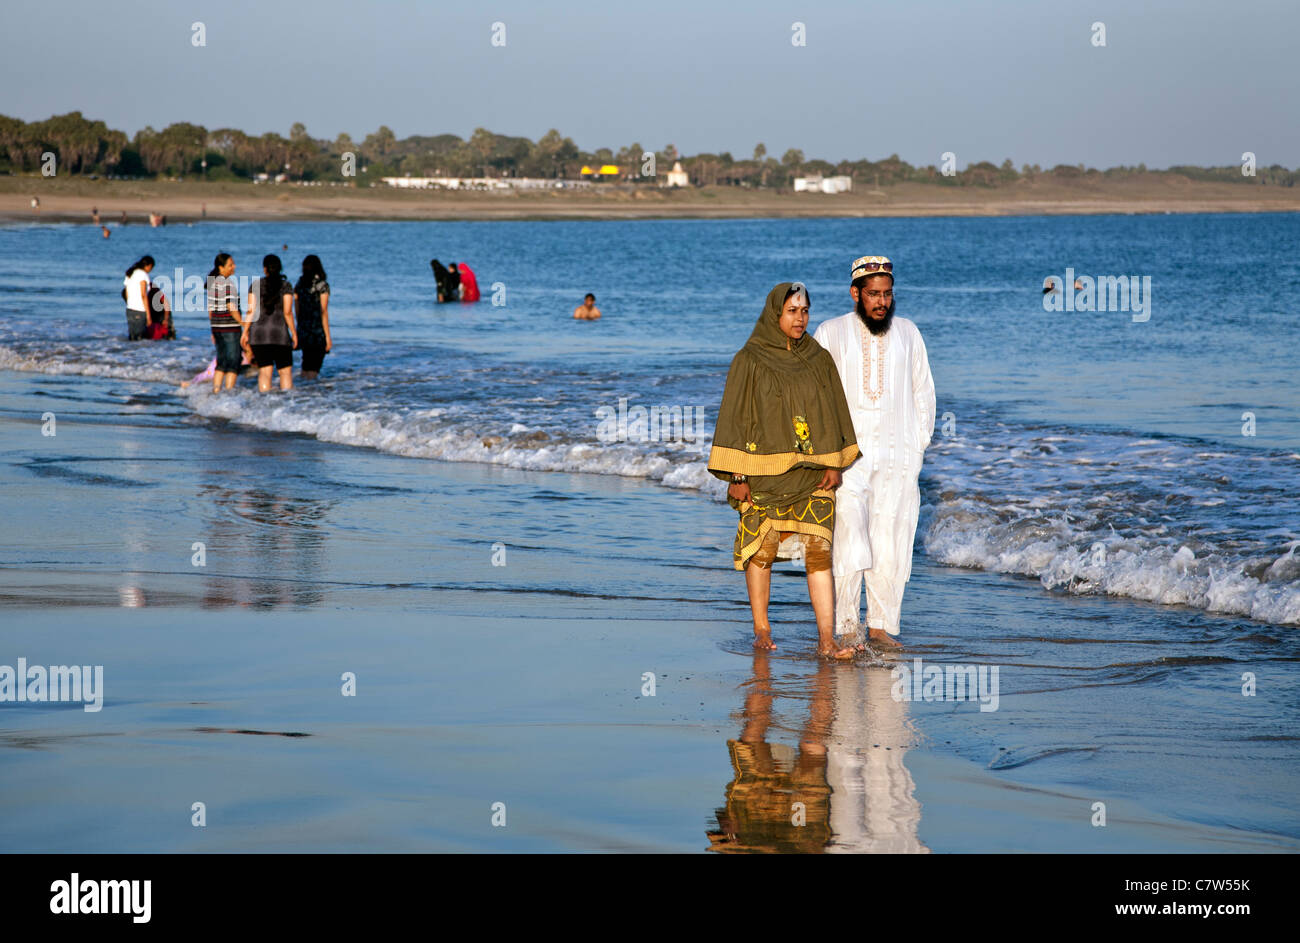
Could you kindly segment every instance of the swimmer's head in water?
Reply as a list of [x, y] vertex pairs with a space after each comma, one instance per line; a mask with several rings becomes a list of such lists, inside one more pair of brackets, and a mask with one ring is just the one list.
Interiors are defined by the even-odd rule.
[[589, 302], [594, 304], [596, 300], [594, 294], [588, 293], [584, 296], [584, 302]]

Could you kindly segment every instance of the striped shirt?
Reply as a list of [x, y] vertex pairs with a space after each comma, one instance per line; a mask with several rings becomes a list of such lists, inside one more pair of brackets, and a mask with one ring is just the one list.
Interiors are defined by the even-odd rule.
[[218, 275], [209, 277], [207, 287], [207, 306], [211, 328], [216, 331], [233, 331], [241, 329], [241, 324], [229, 313], [229, 305], [233, 303], [236, 311], [240, 311], [238, 291], [233, 278]]

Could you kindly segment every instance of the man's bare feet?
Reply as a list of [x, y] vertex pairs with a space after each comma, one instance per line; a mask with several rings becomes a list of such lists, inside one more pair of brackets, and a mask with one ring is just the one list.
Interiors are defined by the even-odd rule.
[[885, 630], [876, 628], [871, 628], [868, 634], [869, 640], [874, 643], [885, 648], [902, 648], [902, 644], [888, 634]]
[[827, 646], [819, 646], [818, 651], [819, 656], [836, 660], [850, 660], [856, 655], [855, 650], [852, 646], [840, 648], [834, 645]]
[[856, 623], [851, 626], [842, 626], [835, 636], [835, 642], [846, 647], [851, 647], [858, 652], [863, 652], [867, 650], [861, 625]]
[[755, 635], [754, 648], [763, 651], [769, 651], [776, 650], [777, 647], [771, 638], [770, 631], [764, 632], [756, 631]]

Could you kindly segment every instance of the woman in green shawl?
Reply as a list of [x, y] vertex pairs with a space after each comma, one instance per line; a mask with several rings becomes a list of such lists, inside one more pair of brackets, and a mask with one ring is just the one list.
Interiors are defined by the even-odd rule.
[[833, 638], [833, 583], [830, 568], [830, 545], [834, 529], [835, 489], [841, 481], [840, 472], [858, 457], [855, 430], [833, 358], [806, 332], [810, 304], [808, 292], [801, 283], [784, 282], [773, 288], [746, 345], [733, 357], [720, 408], [708, 465], [709, 472], [729, 483], [729, 502], [740, 514], [734, 550], [734, 567], [745, 572], [758, 649], [774, 649], [768, 615], [772, 561], [803, 557], [819, 635], [819, 654], [838, 658], [852, 657], [852, 648], [836, 648]]

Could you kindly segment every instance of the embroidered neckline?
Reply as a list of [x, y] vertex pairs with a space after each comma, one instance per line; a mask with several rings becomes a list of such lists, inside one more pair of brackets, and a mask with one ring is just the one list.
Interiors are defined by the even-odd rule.
[[[874, 403], [878, 402], [883, 394], [885, 385], [885, 342], [888, 336], [877, 337], [862, 325], [860, 329], [862, 336], [862, 390], [864, 395]], [[876, 361], [876, 383], [874, 390], [871, 386], [871, 359], [874, 352]], [[868, 345], [868, 338], [870, 338], [870, 349]]]

